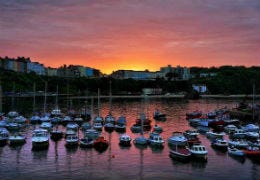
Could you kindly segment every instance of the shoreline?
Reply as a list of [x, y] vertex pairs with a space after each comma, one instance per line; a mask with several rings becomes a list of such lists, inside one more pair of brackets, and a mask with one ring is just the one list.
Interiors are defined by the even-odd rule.
[[[134, 99], [143, 98], [162, 98], [166, 99], [168, 98], [185, 99], [185, 95], [112, 95], [111, 97], [113, 98], [119, 98], [117, 99], [124, 98], [130, 98]], [[244, 99], [242, 98], [252, 99], [253, 97], [253, 95], [248, 95], [241, 94], [237, 95], [201, 95], [199, 99], [205, 99], [209, 98], [218, 99]], [[69, 97], [69, 99], [86, 99], [97, 98], [97, 96], [71, 96], [73, 97]], [[100, 98], [111, 98], [108, 95], [104, 96], [101, 95]], [[255, 99], [260, 99], [260, 95], [254, 95]]]

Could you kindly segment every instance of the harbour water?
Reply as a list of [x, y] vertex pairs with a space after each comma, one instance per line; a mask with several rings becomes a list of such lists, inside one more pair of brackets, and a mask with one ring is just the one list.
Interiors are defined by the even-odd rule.
[[[199, 138], [206, 147], [208, 151], [208, 162], [203, 162], [193, 161], [184, 163], [174, 160], [169, 157], [169, 149], [167, 145], [167, 139], [171, 136], [173, 131], [184, 131], [192, 128], [185, 118], [185, 113], [197, 110], [201, 110], [205, 113], [225, 106], [230, 107], [235, 107], [238, 102], [237, 100], [221, 100], [207, 99], [184, 101], [185, 100], [163, 99], [148, 99], [145, 103], [144, 110], [152, 120], [152, 114], [156, 108], [167, 114], [167, 121], [158, 121], [157, 124], [164, 128], [161, 135], [166, 142], [162, 149], [148, 147], [144, 148], [136, 147], [133, 143], [129, 148], [119, 146], [119, 139], [120, 133], [115, 131], [108, 133], [104, 129], [102, 133], [110, 144], [107, 150], [101, 154], [94, 149], [83, 149], [79, 147], [72, 149], [65, 148], [65, 140], [63, 139], [57, 142], [51, 141], [48, 150], [38, 151], [32, 151], [32, 145], [31, 140], [32, 132], [36, 125], [30, 125], [22, 131], [27, 137], [25, 145], [18, 147], [11, 147], [7, 145], [0, 148], [0, 180], [27, 179], [47, 180], [58, 179], [156, 179], [230, 179], [234, 179], [238, 180], [242, 179], [253, 180], [260, 179], [260, 163], [247, 158], [243, 159], [236, 159], [228, 155], [228, 152], [221, 152], [214, 149], [210, 146], [210, 142], [205, 135], [200, 134]], [[122, 115], [126, 116], [127, 122], [127, 127], [126, 132], [133, 139], [140, 135], [131, 132], [130, 127], [135, 123], [135, 119], [139, 116], [140, 110], [143, 106], [140, 100], [126, 100], [113, 101], [112, 108], [112, 112], [115, 117]], [[104, 117], [109, 111], [109, 102], [106, 101], [101, 103], [101, 113]], [[65, 127], [60, 126], [65, 132]], [[147, 132], [144, 136], [148, 136]], [[154, 119], [152, 124], [155, 124]]]

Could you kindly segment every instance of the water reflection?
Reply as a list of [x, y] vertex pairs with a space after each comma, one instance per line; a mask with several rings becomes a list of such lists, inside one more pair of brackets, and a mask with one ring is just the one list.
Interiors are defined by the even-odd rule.
[[48, 149], [44, 150], [35, 150], [31, 151], [33, 156], [33, 159], [36, 160], [46, 160], [47, 158], [48, 153]]
[[192, 160], [191, 162], [191, 166], [194, 168], [199, 169], [205, 169], [207, 165], [208, 161], [196, 161]]
[[[179, 100], [150, 100], [146, 110], [149, 117], [152, 117], [153, 110], [157, 108], [167, 115], [167, 120], [155, 122], [163, 128], [162, 136], [165, 141], [164, 148], [159, 148], [151, 146], [138, 146], [132, 142], [132, 146], [127, 148], [119, 146], [119, 137], [121, 134], [115, 131], [111, 132], [102, 131], [102, 135], [105, 136], [109, 143], [108, 149], [102, 153], [98, 153], [95, 149], [81, 148], [65, 148], [65, 139], [63, 138], [57, 142], [51, 141], [48, 149], [41, 151], [31, 151], [32, 146], [31, 141], [32, 131], [39, 125], [26, 126], [24, 132], [27, 136], [27, 140], [26, 144], [20, 147], [0, 147], [0, 160], [1, 164], [0, 169], [1, 175], [1, 179], [7, 179], [13, 176], [11, 171], [5, 169], [17, 169], [18, 173], [24, 179], [33, 173], [37, 177], [53, 179], [65, 178], [68, 179], [84, 179], [88, 178], [93, 179], [97, 178], [102, 179], [122, 179], [125, 177], [134, 177], [131, 179], [179, 179], [183, 177], [183, 179], [228, 179], [235, 174], [241, 174], [237, 179], [242, 179], [246, 177], [257, 179], [260, 169], [259, 162], [245, 158], [237, 158], [231, 157], [227, 154], [212, 148], [209, 140], [202, 133], [198, 136], [204, 146], [205, 145], [209, 153], [209, 161], [205, 162], [201, 162], [192, 160], [188, 163], [183, 163], [174, 160], [169, 157], [169, 149], [167, 145], [167, 139], [171, 136], [173, 131], [184, 131], [191, 128], [188, 121], [185, 118], [185, 113], [198, 109], [206, 112], [206, 110], [213, 110], [217, 107], [227, 106], [232, 107], [236, 102], [220, 100], [202, 100], [186, 102]], [[126, 133], [130, 135], [133, 139], [140, 135], [131, 133], [130, 127], [134, 124], [140, 110], [140, 100], [135, 100], [113, 101], [113, 115], [117, 117], [122, 114], [126, 116], [127, 120], [127, 124]], [[102, 107], [101, 114], [106, 115], [109, 109], [109, 102], [103, 102]], [[58, 126], [61, 130], [65, 131], [65, 126]], [[22, 169], [20, 166], [25, 164], [29, 166]], [[146, 132], [143, 136], [148, 137], [150, 132]], [[201, 172], [205, 172], [201, 178]], [[151, 125], [155, 124], [154, 120]], [[221, 174], [217, 173], [221, 170]]]
[[246, 160], [246, 158], [245, 157], [235, 156], [229, 156], [229, 157], [238, 162], [242, 164], [244, 164]]

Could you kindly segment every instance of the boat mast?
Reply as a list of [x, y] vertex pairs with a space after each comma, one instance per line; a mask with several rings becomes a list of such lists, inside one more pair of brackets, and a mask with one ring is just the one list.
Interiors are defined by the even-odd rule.
[[94, 100], [92, 95], [91, 100], [91, 113], [90, 116], [92, 122], [93, 120], [93, 106], [94, 102], [93, 104]]
[[255, 104], [255, 83], [253, 83], [253, 98], [252, 107], [253, 119], [254, 122], [255, 118], [255, 108], [254, 110], [255, 106], [254, 108]]
[[0, 112], [2, 112], [2, 92], [1, 79], [0, 80]]
[[112, 108], [112, 94], [111, 83], [111, 79], [109, 82], [109, 98], [110, 96], [109, 101], [110, 105], [109, 114], [111, 114]]
[[45, 85], [44, 98], [44, 114], [46, 114], [46, 109], [47, 95], [47, 81], [45, 81]]
[[54, 108], [58, 109], [58, 86], [57, 84], [56, 91], [56, 98], [55, 105], [56, 107]]
[[100, 116], [100, 89], [98, 87], [98, 116]]
[[36, 84], [34, 81], [33, 86], [33, 112], [35, 113], [36, 97]]

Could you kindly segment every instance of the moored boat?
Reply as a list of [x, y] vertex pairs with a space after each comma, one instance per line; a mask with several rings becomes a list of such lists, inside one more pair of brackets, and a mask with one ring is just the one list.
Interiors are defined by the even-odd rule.
[[206, 136], [211, 139], [217, 139], [215, 138], [223, 139], [223, 138], [225, 134], [224, 132], [218, 132], [208, 131], [207, 133], [206, 131]]
[[260, 151], [259, 147], [253, 147], [249, 146], [248, 148], [243, 150], [244, 154], [248, 157], [255, 158], [259, 158], [260, 156]]
[[198, 110], [188, 113], [186, 113], [186, 119], [191, 119], [200, 118], [202, 116], [202, 112]]
[[153, 118], [158, 121], [165, 121], [166, 119], [166, 114], [162, 113], [157, 109], [156, 109], [153, 114]]
[[224, 151], [226, 151], [228, 147], [228, 142], [227, 141], [223, 139], [217, 138], [218, 139], [214, 139], [211, 143], [211, 146], [214, 148]]
[[189, 150], [190, 150], [192, 157], [199, 160], [207, 161], [207, 157], [208, 151], [207, 151], [205, 146], [201, 144], [195, 144], [191, 146]]
[[48, 148], [49, 144], [49, 135], [47, 130], [43, 129], [36, 129], [33, 131], [32, 142], [32, 149], [35, 150], [40, 149], [44, 149]]
[[119, 139], [119, 144], [122, 146], [131, 146], [131, 140], [132, 140], [130, 136], [128, 134], [124, 134], [120, 136]]
[[99, 132], [96, 130], [92, 128], [91, 129], [87, 129], [85, 132], [85, 136], [91, 139], [95, 139], [99, 136]]
[[148, 143], [152, 146], [163, 147], [164, 143], [164, 141], [160, 135], [161, 134], [155, 133], [157, 132], [153, 132], [151, 133], [150, 134], [150, 135], [148, 139]]
[[5, 128], [0, 128], [0, 146], [3, 146], [7, 144], [8, 136], [9, 138], [9, 133], [7, 129]]
[[160, 133], [164, 132], [163, 131], [163, 128], [160, 126], [156, 124], [153, 126], [153, 132]]
[[173, 135], [169, 138], [168, 139], [168, 145], [173, 146], [177, 146], [175, 145], [182, 146], [186, 146], [187, 144], [187, 139], [183, 134], [182, 132], [178, 132], [177, 131], [173, 132]]
[[191, 153], [189, 149], [185, 147], [180, 147], [176, 146], [176, 148], [172, 149], [170, 149], [170, 157], [174, 159], [178, 160], [182, 162], [186, 162], [190, 161], [191, 157]]
[[68, 137], [67, 135], [65, 142], [66, 140], [65, 146], [68, 148], [73, 147], [77, 147], [78, 145], [78, 143], [79, 139], [77, 135], [69, 135]]
[[9, 141], [9, 145], [12, 146], [21, 145], [25, 143], [26, 141], [26, 140], [25, 136], [24, 136], [19, 133], [15, 133], [11, 135], [10, 135], [8, 139]]
[[64, 132], [63, 134], [63, 131], [58, 129], [58, 126], [55, 127], [57, 128], [55, 128], [50, 131], [51, 139], [55, 141], [56, 141], [60, 140], [63, 136]]
[[83, 138], [79, 140], [79, 144], [81, 148], [92, 148], [94, 143], [94, 139], [86, 137], [84, 138]]
[[101, 153], [103, 152], [108, 148], [109, 144], [107, 140], [102, 136], [99, 136], [98, 138], [94, 140], [93, 146], [95, 149], [96, 150]]
[[241, 150], [232, 146], [230, 147], [228, 147], [228, 154], [232, 156], [234, 156], [243, 157], [245, 155], [243, 151], [244, 150]]
[[243, 139], [232, 139], [228, 141], [228, 145], [231, 146], [238, 148], [240, 148], [244, 149], [248, 147], [249, 145], [247, 141]]

